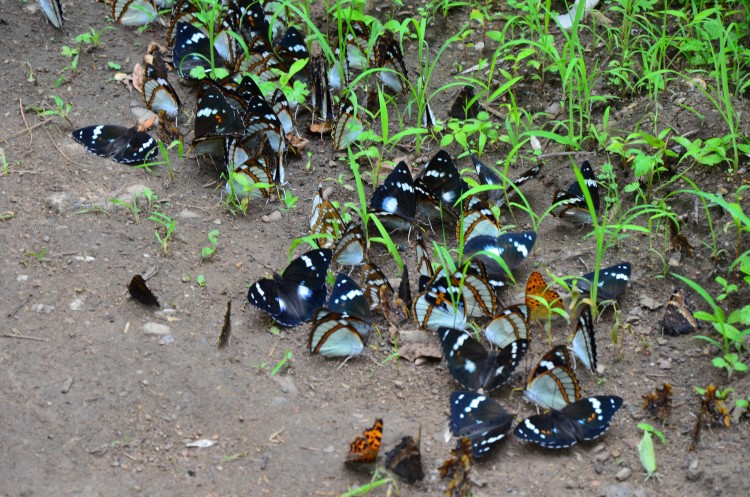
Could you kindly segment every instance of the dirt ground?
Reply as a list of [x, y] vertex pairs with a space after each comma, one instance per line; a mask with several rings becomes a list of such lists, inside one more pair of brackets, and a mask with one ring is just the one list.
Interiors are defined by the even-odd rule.
[[[348, 444], [378, 417], [384, 418], [383, 454], [402, 439], [420, 432], [425, 480], [415, 485], [399, 484], [401, 495], [442, 495], [437, 469], [455, 443], [446, 439], [449, 395], [457, 387], [442, 361], [418, 366], [405, 360], [386, 360], [392, 353], [387, 331], [375, 336], [365, 354], [342, 365], [306, 353], [307, 326], [272, 334], [270, 320], [246, 303], [247, 285], [285, 266], [290, 242], [306, 233], [313, 188], [319, 177], [352, 176], [343, 166], [329, 167], [334, 156], [329, 141], [311, 137], [312, 169], [305, 170], [306, 158], [290, 160], [287, 176], [299, 204], [274, 223], [262, 223], [261, 216], [279, 208], [279, 203], [254, 202], [247, 216], [236, 216], [226, 210], [216, 167], [204, 160], [173, 158], [174, 179], [170, 182], [164, 168], [148, 172], [87, 154], [70, 136], [71, 129], [101, 123], [131, 125], [130, 104], [140, 104], [140, 96], [114, 80], [109, 60], [130, 71], [151, 39], [163, 40], [165, 29], [159, 26], [142, 34], [121, 26], [104, 32], [101, 49], [81, 55], [77, 72], [61, 87], [51, 88], [69, 61], [60, 55], [61, 46], [74, 44], [71, 36], [106, 25], [104, 4], [67, 1], [67, 36], [48, 25], [34, 2], [0, 2], [2, 70], [0, 74], [0, 137], [9, 168], [0, 178], [0, 212], [13, 211], [13, 218], [1, 221], [0, 309], [3, 319], [0, 346], [0, 496], [187, 495], [337, 495], [369, 481], [370, 476], [344, 467]], [[584, 395], [613, 394], [626, 399], [604, 439], [558, 452], [522, 445], [511, 436], [487, 459], [473, 467], [474, 495], [685, 496], [748, 495], [747, 448], [750, 431], [746, 418], [728, 429], [704, 429], [696, 451], [687, 452], [700, 403], [693, 387], [716, 383], [746, 396], [750, 390], [749, 376], [740, 374], [730, 382], [710, 361], [717, 353], [692, 336], [666, 337], [658, 329], [665, 307], [650, 308], [667, 301], [677, 280], [663, 277], [663, 261], [648, 250], [648, 237], [633, 234], [604, 256], [606, 265], [625, 260], [633, 263], [633, 278], [620, 303], [624, 323], [617, 345], [609, 337], [615, 313], [606, 311], [596, 325], [604, 373], [595, 377], [578, 369]], [[541, 224], [536, 248], [516, 276], [522, 283], [534, 268], [565, 276], [591, 271], [595, 253], [585, 235], [550, 217]], [[682, 258], [673, 269], [715, 290], [714, 276], [726, 274], [727, 260], [711, 261], [705, 222], [689, 197], [677, 197], [671, 208], [687, 217], [686, 234], [695, 251], [692, 258]], [[678, 86], [662, 101], [661, 120], [682, 132], [694, 130], [702, 137], [719, 136], [722, 123], [697, 91]], [[130, 211], [105, 202], [146, 186], [159, 197], [153, 208], [178, 221], [169, 257], [162, 255], [146, 205], [137, 222]], [[569, 156], [546, 159], [541, 180], [528, 184], [528, 197], [537, 213], [547, 208], [554, 188], [565, 188], [572, 180]], [[645, 481], [636, 446], [640, 438], [639, 422], [650, 422], [665, 433], [669, 444], [656, 446], [659, 480]], [[673, 412], [665, 425], [645, 415], [640, 397], [666, 381], [674, 386]], [[131, 299], [125, 286], [133, 275], [156, 269], [149, 283], [163, 305], [153, 312]], [[740, 175], [728, 178], [719, 168], [693, 171], [692, 178], [709, 191], [733, 191], [748, 178], [746, 164]], [[70, 123], [58, 118], [24, 133], [45, 119], [28, 110], [53, 94], [72, 104]], [[613, 116], [613, 129], [631, 130], [649, 106], [647, 98], [631, 97]], [[520, 390], [530, 369], [548, 347], [544, 333], [537, 326], [528, 359], [510, 383]], [[504, 387], [496, 397], [521, 418], [534, 413], [519, 391]], [[216, 342], [229, 298], [233, 303], [233, 333], [230, 347], [217, 351]], [[532, 87], [520, 105], [548, 107], [559, 98], [553, 85], [541, 96]], [[438, 66], [436, 84], [442, 84], [463, 51], [450, 49]], [[221, 231], [216, 256], [202, 263], [200, 253], [213, 229]], [[371, 257], [395, 277], [395, 266], [378, 246]], [[440, 117], [450, 108], [452, 95], [442, 94], [431, 104]], [[704, 121], [673, 103], [681, 97], [704, 111]], [[279, 375], [269, 374], [287, 351], [292, 351], [291, 367]], [[502, 294], [505, 305], [522, 300], [522, 284]], [[594, 150], [586, 155], [598, 172], [609, 157]], [[735, 234], [718, 229], [721, 246], [732, 252]], [[172, 81], [191, 107], [191, 89], [173, 74]], [[169, 326], [168, 336], [148, 334], [143, 327], [154, 323]], [[555, 341], [564, 341], [570, 328], [560, 324], [552, 330]], [[614, 164], [622, 186], [629, 181], [625, 167]], [[341, 187], [332, 195], [343, 202], [354, 198]], [[206, 449], [187, 446], [202, 438], [215, 443]], [[299, 129], [307, 128], [309, 116], [301, 113]], [[499, 150], [485, 157], [490, 163], [506, 152]], [[429, 157], [438, 150], [434, 141], [423, 154]], [[543, 144], [545, 153], [561, 152], [552, 144]], [[414, 269], [413, 251], [402, 254]], [[516, 224], [528, 229], [528, 220], [515, 218]], [[396, 235], [396, 241], [408, 245], [406, 235]], [[386, 495], [386, 485], [369, 495]], [[464, 157], [456, 165], [471, 167]]]

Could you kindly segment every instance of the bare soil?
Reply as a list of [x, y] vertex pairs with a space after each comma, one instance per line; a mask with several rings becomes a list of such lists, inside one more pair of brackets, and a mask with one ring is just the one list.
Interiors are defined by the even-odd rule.
[[[173, 158], [174, 179], [170, 181], [165, 167], [150, 172], [89, 155], [70, 138], [72, 129], [93, 124], [132, 125], [129, 107], [141, 97], [114, 80], [108, 61], [118, 62], [129, 72], [151, 39], [164, 40], [165, 28], [158, 26], [142, 34], [119, 25], [103, 34], [103, 48], [81, 55], [78, 68], [60, 88], [51, 87], [69, 61], [60, 55], [62, 45], [73, 46], [72, 36], [104, 25], [108, 9], [101, 3], [65, 2], [68, 36], [49, 26], [34, 3], [1, 2], [0, 143], [8, 160], [8, 170], [0, 178], [0, 212], [12, 211], [12, 218], [0, 221], [0, 308], [3, 318], [0, 341], [0, 496], [88, 495], [336, 495], [370, 480], [369, 474], [349, 471], [343, 464], [351, 440], [381, 416], [385, 421], [382, 454], [408, 435], [420, 435], [425, 481], [398, 485], [402, 495], [441, 495], [444, 487], [436, 471], [455, 443], [446, 439], [449, 395], [457, 387], [443, 363], [433, 362], [418, 366], [405, 360], [385, 360], [394, 352], [385, 326], [362, 357], [341, 364], [306, 353], [307, 326], [270, 333], [271, 322], [245, 301], [248, 284], [285, 266], [291, 241], [306, 233], [310, 203], [318, 177], [343, 177], [351, 184], [351, 173], [341, 165], [329, 167], [333, 156], [329, 140], [311, 136], [312, 169], [305, 170], [306, 158], [290, 160], [287, 177], [300, 204], [274, 223], [263, 223], [260, 217], [279, 208], [279, 203], [254, 202], [247, 216], [235, 216], [225, 207], [218, 167], [204, 160]], [[717, 352], [692, 336], [673, 338], [660, 335], [664, 306], [653, 309], [648, 299], [665, 304], [677, 282], [664, 276], [662, 231], [652, 253], [647, 236], [631, 235], [605, 256], [605, 265], [625, 260], [634, 263], [633, 278], [620, 303], [623, 321], [617, 345], [609, 337], [615, 314], [607, 310], [597, 324], [603, 375], [579, 373], [584, 395], [613, 394], [626, 399], [609, 432], [600, 441], [557, 452], [519, 444], [511, 435], [489, 458], [473, 467], [474, 495], [706, 496], [750, 494], [746, 451], [750, 432], [746, 417], [728, 428], [703, 429], [696, 451], [687, 452], [701, 400], [693, 390], [711, 383], [730, 387], [744, 397], [750, 390], [750, 377], [739, 373], [731, 382], [710, 362]], [[716, 232], [727, 256], [712, 261], [705, 216], [689, 196], [678, 196], [670, 207], [685, 218], [685, 234], [694, 248], [693, 257], [678, 260], [672, 270], [699, 281], [716, 294], [713, 277], [725, 274], [737, 239], [717, 210]], [[563, 276], [591, 271], [595, 249], [586, 235], [551, 217], [542, 222], [536, 248], [516, 276], [522, 283], [535, 267]], [[660, 123], [707, 138], [726, 133], [720, 118], [698, 91], [678, 84], [660, 103]], [[137, 222], [130, 211], [105, 202], [143, 185], [157, 194], [159, 211], [178, 221], [169, 256], [162, 255], [146, 205]], [[572, 180], [569, 155], [546, 159], [542, 180], [528, 184], [528, 198], [537, 213], [548, 207], [554, 188], [565, 188]], [[639, 422], [650, 422], [665, 433], [669, 445], [655, 447], [661, 480], [645, 481], [636, 447], [640, 437]], [[664, 426], [643, 413], [640, 397], [666, 381], [674, 386], [673, 412]], [[748, 178], [746, 170], [730, 178], [721, 167], [691, 170], [690, 176], [706, 191], [733, 191]], [[125, 287], [131, 276], [156, 268], [149, 284], [163, 304], [156, 313], [131, 300]], [[651, 106], [646, 95], [623, 100], [610, 128], [631, 131]], [[45, 119], [28, 110], [54, 93], [73, 105], [68, 122], [59, 118], [24, 132]], [[559, 83], [548, 83], [543, 94], [531, 79], [521, 106], [545, 108], [560, 99]], [[549, 346], [542, 330], [536, 327], [528, 362], [510, 383], [520, 390], [530, 369]], [[496, 397], [521, 418], [534, 412], [516, 389], [505, 388]], [[229, 348], [217, 351], [216, 342], [229, 298], [233, 301], [233, 334]], [[444, 83], [464, 51], [450, 49], [436, 70], [435, 88]], [[213, 228], [221, 231], [216, 257], [202, 263], [200, 252]], [[378, 246], [370, 256], [393, 277], [396, 267]], [[441, 93], [432, 104], [436, 114], [445, 118], [453, 96]], [[597, 171], [611, 158], [596, 149], [577, 157], [589, 159]], [[142, 327], [150, 321], [169, 326], [169, 336], [147, 335]], [[270, 372], [288, 350], [294, 353], [290, 368], [273, 377]], [[503, 294], [504, 304], [522, 301], [522, 284]], [[403, 255], [411, 269], [415, 264], [407, 235], [395, 235], [407, 248]], [[565, 340], [570, 328], [560, 323], [552, 329], [555, 342]], [[192, 89], [172, 76], [190, 110]], [[620, 186], [630, 182], [626, 165], [614, 164]], [[457, 26], [449, 16], [433, 45]], [[199, 438], [216, 442], [206, 449], [185, 446]], [[678, 99], [700, 110], [703, 119], [674, 103]], [[486, 154], [488, 163], [505, 156], [505, 149]], [[345, 189], [337, 189], [333, 198], [354, 200]], [[563, 152], [552, 143], [543, 143], [545, 153]], [[305, 130], [310, 117], [301, 113], [299, 128]], [[438, 150], [434, 141], [423, 154], [428, 157]], [[527, 229], [528, 219], [508, 219]], [[456, 161], [460, 169], [471, 166], [466, 158]], [[198, 275], [206, 277], [204, 288], [195, 283]], [[512, 171], [522, 172], [529, 164], [517, 164]], [[386, 496], [386, 486], [369, 494]], [[747, 113], [747, 100], [736, 102]], [[623, 193], [624, 208], [633, 200]]]

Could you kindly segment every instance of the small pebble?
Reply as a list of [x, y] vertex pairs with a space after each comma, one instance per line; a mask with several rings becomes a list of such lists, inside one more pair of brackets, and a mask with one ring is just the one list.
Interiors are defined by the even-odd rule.
[[165, 335], [167, 336], [163, 336], [159, 341], [159, 345], [170, 345], [174, 343], [174, 337], [171, 335]]
[[154, 335], [165, 336], [170, 334], [170, 327], [159, 323], [152, 322], [148, 322], [143, 325], [143, 332], [147, 335]]
[[606, 451], [602, 451], [602, 452], [596, 454], [592, 459], [592, 461], [596, 463], [600, 463], [604, 462], [609, 458], [610, 454]]
[[624, 467], [619, 471], [618, 471], [615, 477], [618, 481], [624, 481], [628, 479], [632, 474], [632, 470], [630, 468]]
[[267, 215], [261, 216], [261, 220], [266, 223], [271, 223], [277, 221], [281, 219], [281, 212], [277, 210], [276, 210], [271, 213]]

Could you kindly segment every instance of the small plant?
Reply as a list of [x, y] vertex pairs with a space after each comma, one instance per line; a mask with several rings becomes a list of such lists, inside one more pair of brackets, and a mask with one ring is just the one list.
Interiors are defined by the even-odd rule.
[[10, 172], [10, 168], [5, 152], [3, 148], [0, 148], [0, 160], [2, 164], [2, 176], [6, 176]]
[[290, 367], [290, 363], [293, 358], [292, 352], [288, 348], [285, 352], [284, 356], [276, 365], [271, 372], [269, 376], [274, 376], [282, 370]]
[[645, 423], [641, 423], [637, 425], [639, 429], [643, 430], [643, 435], [641, 440], [638, 445], [638, 450], [641, 463], [646, 471], [646, 480], [653, 478], [660, 481], [661, 476], [656, 470], [656, 459], [652, 435], [656, 435], [665, 446], [667, 444], [665, 436], [662, 432], [657, 430], [649, 424]]
[[293, 196], [289, 191], [285, 189], [284, 194], [282, 199], [284, 203], [284, 207], [281, 209], [285, 212], [287, 212], [297, 207], [296, 206], [299, 198], [299, 196]]
[[153, 211], [148, 219], [156, 222], [162, 225], [165, 230], [165, 234], [163, 236], [159, 233], [159, 229], [155, 230], [155, 236], [160, 245], [165, 256], [169, 255], [169, 243], [176, 229], [176, 221], [173, 219], [159, 212]]
[[217, 248], [220, 231], [218, 230], [212, 230], [206, 235], [211, 245], [210, 247], [203, 247], [201, 251], [201, 258], [205, 261], [211, 259], [215, 255]]
[[118, 71], [122, 69], [122, 66], [119, 64], [113, 61], [108, 61], [107, 63], [107, 67], [113, 70]]
[[68, 115], [72, 108], [72, 104], [66, 103], [59, 97], [55, 95], [50, 95], [47, 99], [52, 99], [52, 104], [46, 100], [41, 103], [38, 107], [31, 107], [32, 110], [42, 117], [47, 117], [56, 116], [67, 121], [69, 124], [73, 125], [68, 118]]
[[47, 249], [43, 247], [37, 252], [27, 252], [27, 256], [28, 256], [37, 260], [37, 262], [41, 264], [49, 260], [46, 256], [47, 252]]
[[196, 283], [197, 283], [199, 287], [204, 288], [206, 285], [205, 276], [202, 274], [200, 274], [196, 276]]

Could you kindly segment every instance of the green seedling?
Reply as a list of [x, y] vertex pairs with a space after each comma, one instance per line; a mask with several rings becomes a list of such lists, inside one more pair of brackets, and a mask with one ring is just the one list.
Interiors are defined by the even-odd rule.
[[37, 252], [27, 252], [27, 256], [28, 256], [37, 260], [36, 261], [40, 264], [45, 263], [43, 262], [47, 262], [50, 260], [46, 257], [47, 251], [47, 249], [43, 247], [42, 249]]
[[647, 474], [646, 480], [650, 479], [661, 480], [661, 475], [656, 472], [657, 466], [652, 434], [657, 436], [665, 446], [667, 441], [663, 433], [657, 430], [649, 424], [645, 423], [641, 423], [637, 425], [639, 429], [643, 430], [643, 435], [638, 445], [638, 450], [641, 463]]
[[276, 365], [271, 372], [269, 376], [274, 376], [278, 373], [283, 369], [286, 369], [290, 367], [290, 363], [293, 358], [292, 352], [288, 348], [285, 352], [284, 356]]
[[296, 208], [299, 196], [293, 196], [288, 190], [284, 190], [284, 193], [282, 199], [284, 203], [284, 208], [283, 206], [282, 211], [287, 212], [295, 208]]
[[200, 274], [196, 276], [196, 283], [197, 283], [199, 287], [204, 288], [206, 285], [205, 276], [202, 274]]
[[208, 239], [211, 244], [211, 247], [203, 247], [201, 251], [201, 257], [203, 261], [213, 258], [216, 252], [218, 243], [218, 239], [220, 234], [220, 230], [211, 230], [207, 235]]
[[65, 120], [72, 126], [72, 124], [68, 118], [68, 115], [72, 108], [72, 104], [66, 103], [59, 97], [55, 95], [50, 95], [47, 100], [52, 99], [51, 103], [46, 100], [41, 103], [38, 107], [31, 107], [30, 109], [37, 113], [40, 117], [53, 117], [55, 116]]
[[107, 67], [113, 70], [118, 71], [122, 69], [122, 66], [119, 64], [113, 61], [108, 61], [107, 63]]
[[152, 212], [150, 217], [148, 219], [156, 222], [162, 225], [165, 231], [164, 235], [160, 234], [158, 228], [155, 232], [155, 236], [161, 247], [164, 256], [169, 256], [169, 243], [176, 229], [176, 221], [173, 219], [159, 212]]

